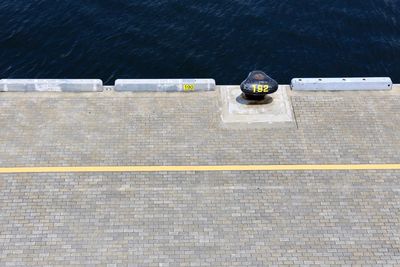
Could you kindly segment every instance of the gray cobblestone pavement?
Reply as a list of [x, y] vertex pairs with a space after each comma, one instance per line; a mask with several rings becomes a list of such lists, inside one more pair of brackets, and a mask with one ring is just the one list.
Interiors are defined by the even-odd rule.
[[[400, 171], [371, 171], [279, 171], [116, 173], [0, 174], [0, 265], [33, 266], [99, 265], [162, 266], [223, 266], [318, 265], [400, 266]], [[0, 163], [1, 167], [22, 166], [143, 165], [295, 164], [364, 163], [400, 163], [400, 94], [332, 93], [295, 93], [291, 95], [298, 129], [230, 130], [221, 128], [217, 92], [182, 94], [158, 94], [155, 99], [146, 94], [119, 94], [107, 92], [100, 94], [1, 94], [0, 99]]]

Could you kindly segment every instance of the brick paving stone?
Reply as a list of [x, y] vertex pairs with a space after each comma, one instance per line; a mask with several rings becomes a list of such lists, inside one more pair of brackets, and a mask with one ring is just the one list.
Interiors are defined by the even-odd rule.
[[[0, 266], [64, 266], [68, 265], [103, 266], [336, 266], [350, 265], [371, 266], [400, 266], [400, 171], [256, 171], [124, 173], [0, 174]], [[276, 164], [349, 163], [400, 163], [400, 94], [330, 93], [322, 94], [298, 93], [291, 96], [298, 129], [228, 130], [221, 127], [217, 92], [188, 94], [158, 94], [156, 98], [146, 94], [3, 94], [0, 98], [0, 127], [2, 131], [0, 146], [0, 166], [161, 165]]]

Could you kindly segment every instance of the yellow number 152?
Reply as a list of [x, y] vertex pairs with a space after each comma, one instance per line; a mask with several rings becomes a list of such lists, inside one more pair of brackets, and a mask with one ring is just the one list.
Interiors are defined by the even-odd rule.
[[269, 86], [267, 85], [256, 85], [254, 84], [252, 85], [253, 93], [267, 93], [269, 90]]

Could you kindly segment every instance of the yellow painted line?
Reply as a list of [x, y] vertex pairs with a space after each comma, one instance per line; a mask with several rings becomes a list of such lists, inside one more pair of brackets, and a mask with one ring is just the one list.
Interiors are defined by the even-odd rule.
[[67, 173], [80, 172], [84, 173], [103, 172], [172, 172], [195, 171], [295, 171], [334, 170], [400, 170], [400, 164], [329, 164], [319, 165], [312, 164], [308, 165], [216, 165], [192, 166], [188, 165], [184, 166], [87, 166], [55, 167], [10, 167], [0, 168], [0, 173]]

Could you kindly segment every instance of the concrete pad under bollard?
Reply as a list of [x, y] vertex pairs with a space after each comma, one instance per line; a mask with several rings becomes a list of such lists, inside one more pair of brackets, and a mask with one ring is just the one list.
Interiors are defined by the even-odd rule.
[[296, 127], [296, 124], [292, 109], [291, 103], [287, 93], [289, 86], [279, 86], [278, 92], [267, 96], [264, 100], [257, 102], [247, 100], [242, 97], [242, 92], [239, 86], [218, 86], [219, 90], [222, 107], [221, 114], [222, 122], [222, 126], [228, 128], [246, 129], [249, 128], [271, 128], [292, 127]]
[[0, 91], [3, 92], [99, 92], [103, 91], [103, 85], [102, 80], [98, 79], [2, 79], [0, 82]]

